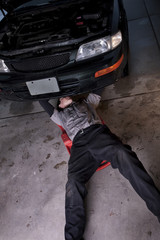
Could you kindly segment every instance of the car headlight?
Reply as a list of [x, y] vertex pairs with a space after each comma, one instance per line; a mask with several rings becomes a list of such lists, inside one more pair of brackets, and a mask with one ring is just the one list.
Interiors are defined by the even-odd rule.
[[4, 62], [5, 61], [0, 59], [0, 72], [9, 72], [10, 71]]
[[79, 47], [78, 52], [76, 58], [77, 62], [78, 61], [90, 58], [96, 56], [114, 49], [115, 48], [122, 42], [122, 35], [120, 31], [115, 34], [116, 35], [109, 36], [92, 41], [82, 45]]
[[111, 39], [112, 49], [116, 48], [122, 41], [122, 34], [120, 30], [119, 32], [118, 32], [114, 35], [111, 36]]

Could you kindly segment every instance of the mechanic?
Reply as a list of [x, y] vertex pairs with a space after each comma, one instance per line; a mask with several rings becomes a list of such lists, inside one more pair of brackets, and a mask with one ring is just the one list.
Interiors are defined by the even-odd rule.
[[94, 173], [104, 159], [110, 162], [114, 169], [118, 168], [121, 174], [128, 179], [132, 186], [142, 199], [145, 201], [148, 208], [154, 215], [158, 217], [160, 223], [160, 192], [155, 185], [153, 181], [146, 171], [134, 152], [132, 150], [130, 146], [123, 144], [119, 138], [111, 132], [107, 126], [102, 124], [101, 120], [96, 112], [96, 108], [100, 102], [101, 96], [91, 93], [87, 96], [83, 97], [68, 97], [60, 98], [58, 108], [54, 108], [47, 100], [41, 100], [40, 103], [55, 123], [62, 126], [66, 131], [68, 135], [73, 142], [71, 153], [68, 165], [68, 181], [66, 185], [65, 208], [66, 223], [65, 228], [65, 240], [82, 240], [85, 227], [85, 213], [84, 202], [87, 192], [85, 185]]

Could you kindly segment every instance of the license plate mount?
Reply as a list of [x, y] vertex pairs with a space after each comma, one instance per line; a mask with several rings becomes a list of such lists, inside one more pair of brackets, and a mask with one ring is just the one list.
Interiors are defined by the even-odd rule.
[[30, 93], [32, 96], [37, 95], [45, 94], [50, 93], [55, 93], [60, 91], [57, 80], [55, 77], [50, 77], [52, 78], [48, 78], [37, 80], [31, 81], [27, 81], [26, 84]]

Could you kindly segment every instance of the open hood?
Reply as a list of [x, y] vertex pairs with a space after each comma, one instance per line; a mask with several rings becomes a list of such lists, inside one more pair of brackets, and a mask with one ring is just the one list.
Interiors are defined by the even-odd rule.
[[0, 3], [0, 7], [6, 10], [6, 11], [10, 11], [24, 3], [30, 0], [1, 0]]
[[26, 4], [26, 6], [39, 5], [44, 5], [50, 2], [54, 2], [54, 0], [1, 0], [0, 3], [0, 7], [7, 11], [11, 11], [23, 4]]
[[7, 11], [7, 12], [11, 12], [12, 11], [16, 8], [21, 7], [19, 6], [23, 5], [22, 8], [27, 8], [27, 7], [31, 8], [36, 6], [40, 6], [50, 4], [56, 3], [56, 7], [57, 5], [68, 4], [68, 3], [72, 4], [72, 2], [80, 2], [78, 3], [84, 2], [88, 2], [88, 0], [60, 0], [62, 1], [58, 0], [1, 0], [0, 3], [0, 8], [1, 8]]

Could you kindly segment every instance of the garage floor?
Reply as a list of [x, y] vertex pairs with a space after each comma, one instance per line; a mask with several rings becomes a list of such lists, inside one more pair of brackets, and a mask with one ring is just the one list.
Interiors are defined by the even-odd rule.
[[[67, 164], [69, 156], [61, 140], [60, 131], [42, 110], [38, 103], [20, 103], [1, 100], [0, 105], [0, 134], [1, 138], [0, 151], [0, 240], [57, 240], [64, 239], [63, 229], [65, 221], [64, 216], [64, 191], [67, 178]], [[110, 129], [126, 142], [131, 145], [155, 182], [160, 189], [160, 99], [160, 0], [124, 0], [129, 21], [130, 43], [130, 76], [119, 80], [115, 85], [107, 87], [103, 94], [103, 100], [99, 110]], [[87, 209], [87, 224], [85, 234], [85, 240], [105, 240], [109, 239], [116, 240], [158, 240], [160, 235], [160, 226], [157, 219], [151, 214], [141, 199], [134, 191], [126, 179], [122, 177], [118, 171], [109, 167], [95, 174], [88, 184], [89, 193], [86, 201]]]

